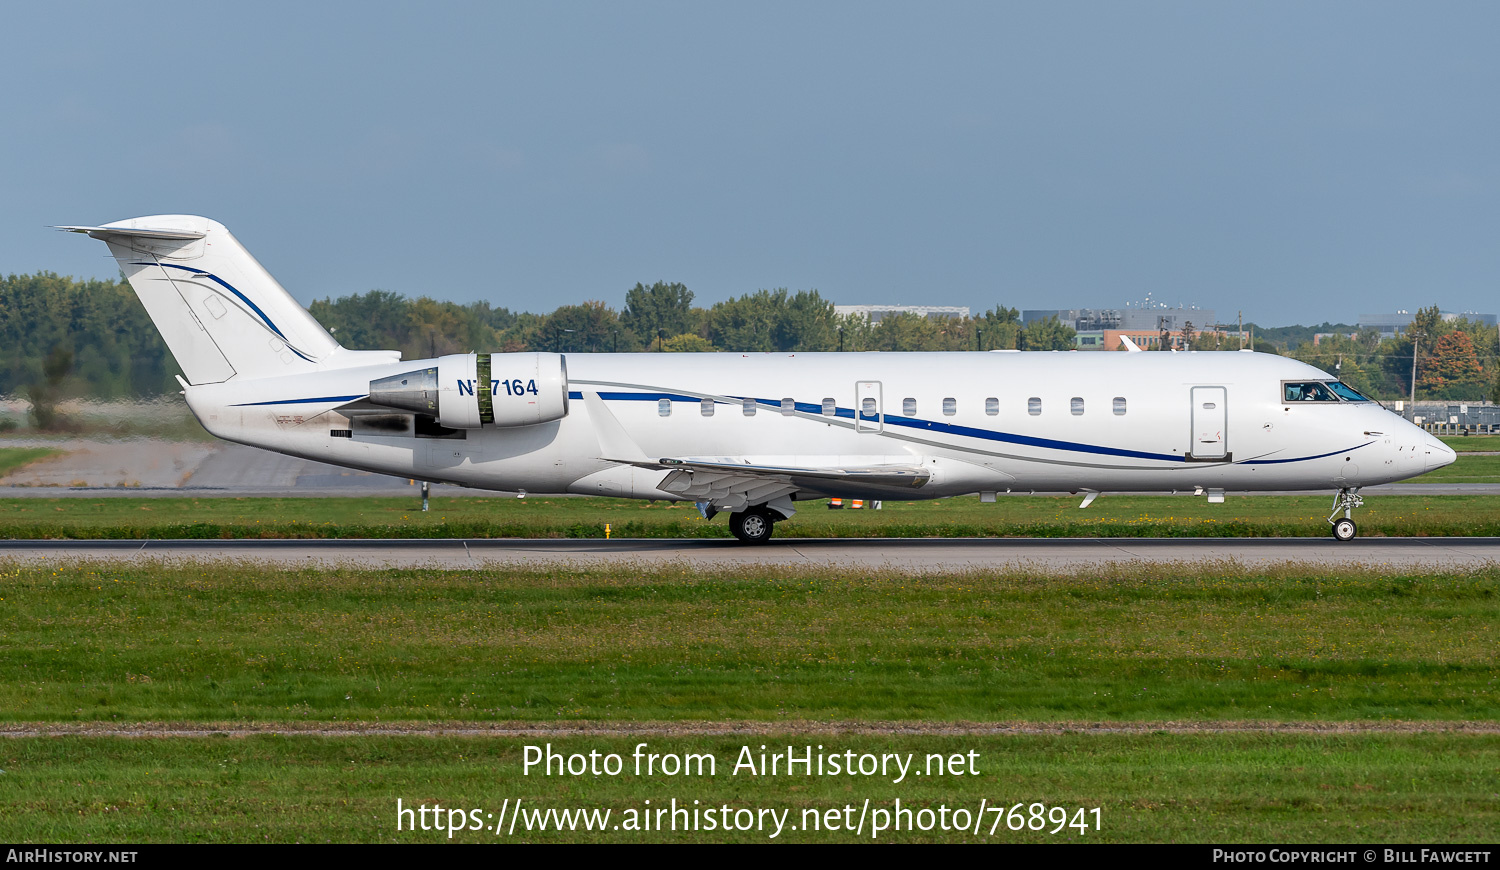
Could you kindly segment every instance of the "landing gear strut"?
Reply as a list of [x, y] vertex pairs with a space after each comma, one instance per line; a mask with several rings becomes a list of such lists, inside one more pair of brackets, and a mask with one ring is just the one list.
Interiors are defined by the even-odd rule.
[[[1358, 494], [1358, 487], [1352, 488], [1341, 488], [1335, 498], [1332, 512], [1328, 519], [1331, 524], [1334, 538], [1339, 541], [1351, 541], [1357, 534], [1357, 527], [1351, 516], [1353, 509], [1362, 506], [1364, 500]], [[1343, 517], [1338, 516], [1342, 511]]]
[[772, 512], [762, 506], [754, 506], [744, 511], [731, 513], [729, 522], [731, 533], [744, 544], [760, 544], [768, 542], [773, 537], [774, 519]]

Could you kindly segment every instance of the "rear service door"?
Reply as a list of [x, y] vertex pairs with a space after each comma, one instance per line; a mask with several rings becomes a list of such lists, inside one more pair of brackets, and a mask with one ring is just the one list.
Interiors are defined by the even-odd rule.
[[1189, 458], [1193, 460], [1225, 460], [1229, 458], [1227, 442], [1227, 389], [1220, 386], [1192, 387], [1191, 393], [1192, 399], [1192, 440]]

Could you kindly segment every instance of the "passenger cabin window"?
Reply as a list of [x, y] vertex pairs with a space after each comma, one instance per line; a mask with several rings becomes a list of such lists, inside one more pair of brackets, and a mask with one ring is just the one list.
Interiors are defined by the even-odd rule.
[[862, 399], [861, 408], [861, 412], [864, 419], [873, 420], [877, 418], [876, 401], [873, 397], [867, 397]]
[[1032, 416], [1039, 416], [1042, 411], [1042, 400], [1038, 397], [1032, 397], [1028, 399], [1028, 414]]
[[942, 413], [946, 416], [954, 416], [956, 413], [956, 399], [951, 397], [942, 399]]
[[1289, 382], [1284, 384], [1284, 402], [1339, 402], [1337, 395], [1323, 382]]
[[1127, 409], [1127, 400], [1123, 397], [1115, 397], [1113, 400], [1113, 413], [1117, 416], [1125, 416]]
[[782, 399], [780, 404], [781, 414], [785, 416], [792, 416], [795, 412], [795, 399], [788, 397]]
[[1084, 400], [1080, 397], [1072, 397], [1070, 401], [1070, 410], [1072, 415], [1076, 416], [1080, 416], [1084, 414]]
[[672, 403], [670, 399], [663, 398], [658, 401], [658, 412], [660, 417], [667, 417], [671, 415], [672, 409]]
[[821, 409], [823, 415], [831, 417], [836, 415], [836, 403], [835, 399], [826, 397], [822, 400]]
[[714, 415], [715, 405], [714, 400], [706, 398], [701, 400], [700, 405], [700, 411], [702, 416], [706, 417], [710, 417]]
[[990, 397], [985, 400], [985, 414], [991, 416], [997, 416], [999, 413], [999, 400], [995, 397]]
[[743, 415], [749, 417], [755, 415], [757, 404], [755, 400], [750, 398], [746, 398], [742, 400], [742, 411]]
[[903, 414], [906, 416], [915, 416], [917, 413], [917, 402], [915, 398], [905, 398], [903, 401]]

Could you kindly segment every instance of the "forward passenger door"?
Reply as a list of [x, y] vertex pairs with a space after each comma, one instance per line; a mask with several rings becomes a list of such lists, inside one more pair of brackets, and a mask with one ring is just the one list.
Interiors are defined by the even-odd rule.
[[1191, 428], [1192, 438], [1188, 459], [1193, 460], [1222, 461], [1229, 458], [1227, 439], [1227, 389], [1221, 386], [1201, 386], [1191, 388]]

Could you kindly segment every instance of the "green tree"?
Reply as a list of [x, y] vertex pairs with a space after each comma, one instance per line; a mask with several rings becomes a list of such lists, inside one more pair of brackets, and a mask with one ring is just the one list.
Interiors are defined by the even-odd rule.
[[1476, 399], [1484, 394], [1485, 377], [1470, 337], [1465, 331], [1453, 330], [1440, 336], [1433, 344], [1431, 352], [1418, 376], [1418, 389], [1434, 398], [1449, 399]]
[[696, 331], [696, 320], [692, 306], [694, 295], [684, 284], [659, 281], [648, 287], [640, 283], [626, 293], [625, 307], [619, 316], [620, 323], [635, 336], [639, 345], [656, 347], [658, 334], [668, 337]]
[[663, 351], [670, 353], [688, 353], [713, 352], [715, 349], [709, 341], [696, 333], [683, 333], [664, 340]]
[[388, 350], [403, 349], [409, 344], [412, 336], [409, 302], [399, 293], [376, 289], [366, 293], [346, 296], [333, 300], [328, 298], [313, 301], [309, 306], [309, 311], [335, 338], [340, 344], [351, 349], [370, 350], [384, 349]]
[[79, 394], [107, 398], [135, 395], [152, 396], [179, 389], [173, 377], [180, 372], [133, 290], [123, 281], [80, 281], [48, 272], [31, 275], [10, 275], [0, 279], [0, 394], [15, 394], [45, 380], [44, 365], [48, 354], [58, 346], [75, 350], [70, 388]]
[[873, 327], [869, 340], [869, 349], [888, 352], [915, 352], [937, 350], [940, 343], [940, 325], [933, 320], [911, 312], [901, 312], [886, 315]]
[[1035, 320], [1027, 324], [1022, 333], [1022, 341], [1023, 349], [1033, 351], [1056, 350], [1069, 350], [1074, 348], [1075, 329], [1063, 323], [1054, 315], [1044, 320]]
[[1009, 349], [1016, 349], [1020, 338], [1021, 328], [1019, 310], [998, 305], [993, 309], [985, 312], [973, 321], [976, 332], [976, 344], [980, 350]]
[[619, 316], [602, 301], [589, 301], [581, 304], [561, 306], [543, 320], [535, 333], [536, 349], [558, 352], [609, 352], [618, 344], [620, 351], [625, 352], [638, 349], [634, 334], [623, 328]]
[[707, 312], [707, 337], [714, 346], [729, 351], [768, 351], [803, 352], [834, 350], [838, 347], [838, 326], [848, 327], [848, 323], [836, 317], [831, 303], [823, 299], [817, 291], [799, 291], [794, 294], [783, 288], [773, 290], [761, 290], [715, 304]]
[[28, 385], [26, 391], [31, 404], [30, 415], [36, 428], [47, 431], [65, 428], [67, 421], [57, 410], [56, 405], [63, 392], [63, 383], [72, 370], [74, 358], [71, 351], [59, 345], [52, 348], [43, 362], [43, 378], [39, 381]]

